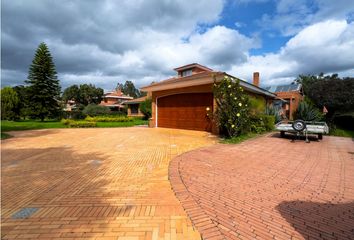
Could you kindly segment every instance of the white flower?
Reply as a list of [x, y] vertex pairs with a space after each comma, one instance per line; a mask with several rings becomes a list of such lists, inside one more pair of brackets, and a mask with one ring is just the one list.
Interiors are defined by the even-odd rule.
[[236, 127], [234, 126], [236, 125], [231, 125], [232, 128]]
[[236, 113], [238, 114], [235, 116], [240, 117], [240, 113]]
[[237, 100], [237, 97], [234, 97], [234, 100]]
[[228, 88], [231, 88], [231, 85], [228, 85]]
[[207, 106], [206, 111], [210, 111], [210, 108], [208, 107]]
[[242, 105], [242, 103], [237, 104], [241, 107]]

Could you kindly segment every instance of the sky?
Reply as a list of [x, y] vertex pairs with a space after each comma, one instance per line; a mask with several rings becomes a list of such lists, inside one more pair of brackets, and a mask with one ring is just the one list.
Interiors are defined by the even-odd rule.
[[47, 44], [53, 57], [61, 84], [63, 89], [74, 84], [91, 83], [106, 90], [113, 90], [118, 82], [123, 83], [127, 80], [133, 81], [138, 88], [176, 75], [173, 69], [180, 66], [196, 62], [218, 71], [224, 71], [234, 76], [251, 82], [253, 72], [259, 71], [261, 86], [278, 85], [290, 83], [300, 74], [339, 73], [341, 77], [354, 76], [354, 0], [247, 0], [129, 0], [2, 0], [1, 5], [1, 86], [12, 86], [23, 84], [38, 45], [43, 41]]

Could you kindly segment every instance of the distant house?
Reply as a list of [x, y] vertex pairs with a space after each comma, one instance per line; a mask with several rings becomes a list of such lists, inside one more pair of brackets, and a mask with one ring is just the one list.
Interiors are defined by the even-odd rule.
[[[177, 72], [177, 76], [168, 79], [163, 81], [151, 84], [140, 89], [146, 92], [151, 92], [152, 100], [152, 117], [149, 123], [150, 127], [161, 127], [209, 131], [209, 132], [218, 133], [218, 129], [215, 122], [214, 123], [207, 113], [215, 111], [216, 107], [216, 102], [213, 93], [213, 89], [214, 77], [217, 82], [222, 80], [226, 76], [236, 78], [224, 72], [216, 71], [196, 63], [194, 63], [173, 69]], [[259, 98], [264, 100], [265, 104], [270, 104], [277, 95], [259, 87], [259, 72], [254, 74], [253, 84], [240, 80], [240, 86], [244, 89], [247, 94], [260, 97]]]
[[130, 117], [141, 117], [145, 115], [140, 111], [140, 103], [144, 101], [149, 97], [147, 96], [143, 96], [145, 97], [142, 97], [126, 101], [122, 104], [127, 105], [127, 116]]
[[65, 106], [63, 110], [63, 111], [68, 112], [70, 112], [76, 110], [77, 108], [76, 102], [73, 100], [68, 100], [65, 104]]
[[120, 90], [118, 88], [118, 90], [105, 93], [103, 97], [102, 97], [103, 99], [99, 105], [108, 107], [113, 111], [118, 111], [123, 109], [124, 107], [123, 102], [128, 101], [126, 100], [131, 100], [134, 98], [127, 95], [123, 95], [125, 94]]
[[265, 89], [276, 94], [276, 96], [284, 101], [279, 100], [275, 100], [273, 104], [274, 106], [282, 109], [287, 119], [292, 120], [293, 120], [293, 115], [296, 110], [297, 110], [299, 103], [303, 100], [303, 96], [302, 85], [300, 84], [289, 84], [287, 85], [274, 86], [266, 87]]

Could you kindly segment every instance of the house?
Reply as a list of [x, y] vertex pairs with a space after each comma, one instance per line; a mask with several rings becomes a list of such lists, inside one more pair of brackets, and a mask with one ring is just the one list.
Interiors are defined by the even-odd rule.
[[75, 101], [73, 100], [68, 100], [65, 104], [65, 108], [64, 106], [63, 111], [68, 112], [69, 112], [73, 111], [77, 109], [77, 105]]
[[119, 89], [118, 90], [105, 93], [103, 97], [102, 97], [103, 99], [99, 105], [108, 107], [113, 111], [119, 111], [123, 109], [124, 107], [123, 102], [128, 101], [126, 100], [131, 100], [134, 98], [123, 94], [124, 93]]
[[127, 105], [127, 116], [130, 117], [143, 117], [144, 115], [140, 110], [140, 108], [139, 107], [141, 102], [145, 101], [148, 97], [149, 96], [143, 96], [145, 97], [135, 98], [137, 99], [128, 100], [122, 103], [125, 105]]
[[299, 103], [303, 100], [303, 96], [302, 85], [300, 84], [287, 84], [289, 85], [273, 86], [267, 87], [266, 89], [271, 92], [275, 93], [275, 95], [279, 98], [283, 100], [283, 101], [279, 100], [275, 100], [273, 104], [276, 108], [281, 108], [286, 118], [290, 120], [293, 120], [293, 115], [296, 110], [297, 110]]
[[[215, 123], [208, 117], [207, 113], [216, 109], [216, 102], [213, 96], [213, 90], [214, 76], [217, 82], [222, 80], [225, 76], [234, 77], [224, 72], [215, 71], [209, 68], [196, 63], [183, 66], [173, 69], [177, 72], [177, 76], [163, 81], [151, 84], [142, 88], [141, 91], [151, 92], [152, 100], [152, 117], [149, 124], [152, 127], [161, 127], [185, 129], [206, 131], [219, 133]], [[259, 73], [254, 73], [253, 84], [240, 80], [240, 85], [248, 94], [262, 98], [268, 104], [276, 97], [275, 94], [259, 87]]]

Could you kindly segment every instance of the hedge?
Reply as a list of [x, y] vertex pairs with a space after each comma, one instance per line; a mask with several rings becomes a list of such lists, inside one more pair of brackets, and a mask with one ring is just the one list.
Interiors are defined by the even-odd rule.
[[85, 119], [85, 121], [94, 122], [129, 122], [133, 121], [133, 118], [126, 117], [124, 116], [107, 116], [109, 117], [101, 116], [93, 117], [87, 116]]

